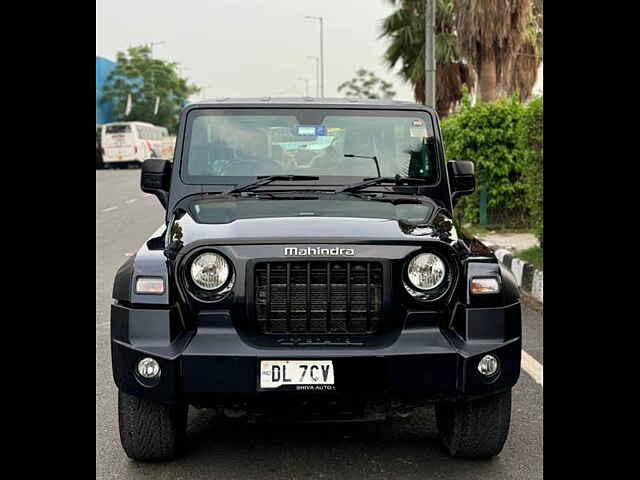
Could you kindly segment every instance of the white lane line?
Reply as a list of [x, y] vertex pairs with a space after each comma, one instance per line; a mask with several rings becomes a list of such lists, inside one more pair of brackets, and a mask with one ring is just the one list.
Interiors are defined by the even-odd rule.
[[132, 198], [134, 199], [130, 199], [124, 202], [125, 204], [129, 204], [133, 203], [137, 201], [137, 198]]
[[543, 366], [534, 358], [526, 352], [527, 351], [522, 350], [521, 361], [521, 366], [534, 380], [534, 381], [542, 386], [543, 384]]
[[118, 206], [111, 206], [113, 207], [109, 207], [102, 210], [103, 212], [107, 212], [112, 211], [118, 209]]

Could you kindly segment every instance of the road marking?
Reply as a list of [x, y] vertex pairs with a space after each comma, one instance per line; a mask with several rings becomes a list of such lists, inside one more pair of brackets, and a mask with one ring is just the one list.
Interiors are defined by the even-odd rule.
[[125, 204], [129, 204], [133, 203], [137, 201], [137, 198], [132, 198], [134, 199], [130, 199], [126, 201], [125, 200]]
[[542, 386], [543, 384], [543, 366], [534, 358], [526, 352], [527, 351], [522, 350], [521, 362], [521, 366], [534, 380], [534, 381]]
[[118, 209], [118, 206], [113, 206], [102, 210], [103, 212], [107, 212], [112, 211]]

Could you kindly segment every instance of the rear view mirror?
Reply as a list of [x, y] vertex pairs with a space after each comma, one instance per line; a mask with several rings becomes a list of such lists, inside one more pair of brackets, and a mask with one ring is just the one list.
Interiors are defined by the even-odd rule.
[[449, 161], [447, 164], [451, 189], [452, 199], [454, 206], [461, 196], [470, 194], [474, 192], [476, 184], [475, 179], [475, 170], [473, 162], [469, 161]]
[[155, 194], [165, 209], [167, 208], [172, 168], [172, 162], [161, 159], [154, 158], [143, 161], [141, 173], [141, 190], [146, 193]]

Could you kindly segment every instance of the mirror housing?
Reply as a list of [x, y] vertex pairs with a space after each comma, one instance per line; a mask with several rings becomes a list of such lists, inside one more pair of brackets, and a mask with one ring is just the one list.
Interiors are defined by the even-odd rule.
[[172, 168], [174, 164], [167, 160], [156, 158], [152, 158], [144, 161], [141, 168], [141, 190], [146, 193], [154, 194], [159, 200], [163, 207], [167, 209]]
[[448, 161], [447, 164], [452, 196], [452, 200], [454, 207], [461, 196], [470, 194], [474, 192], [476, 187], [475, 172], [475, 168], [473, 162], [469, 161]]

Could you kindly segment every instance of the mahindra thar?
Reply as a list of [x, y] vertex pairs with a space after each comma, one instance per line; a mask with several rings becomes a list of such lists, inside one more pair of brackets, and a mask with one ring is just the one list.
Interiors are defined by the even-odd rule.
[[452, 214], [458, 198], [475, 190], [474, 165], [467, 161], [445, 161], [439, 121], [434, 109], [411, 102], [304, 98], [296, 99], [219, 99], [187, 105], [181, 113], [174, 160], [146, 159], [141, 170], [141, 190], [156, 196], [166, 210], [165, 222], [117, 272], [114, 283], [111, 316], [112, 370], [117, 387], [120, 439], [127, 456], [140, 461], [168, 461], [184, 451], [189, 405], [252, 421], [295, 421], [376, 420], [409, 413], [415, 408], [434, 404], [439, 438], [451, 456], [476, 458], [496, 456], [502, 449], [510, 427], [511, 391], [520, 374], [521, 316], [519, 292], [513, 275], [498, 263], [492, 251], [476, 239], [465, 235]]

